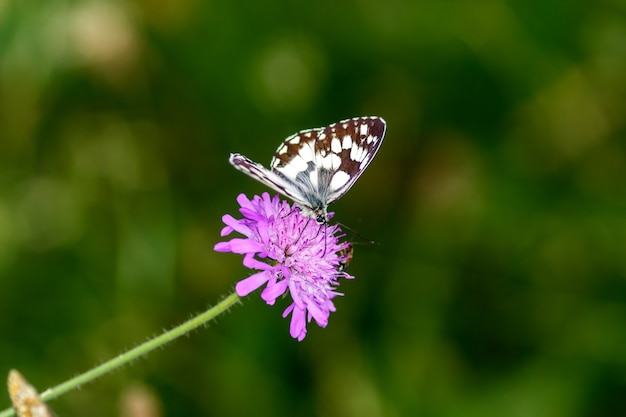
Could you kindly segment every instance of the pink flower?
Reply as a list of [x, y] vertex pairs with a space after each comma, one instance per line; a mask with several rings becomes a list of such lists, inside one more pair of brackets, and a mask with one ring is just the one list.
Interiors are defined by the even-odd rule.
[[236, 283], [236, 291], [239, 296], [245, 296], [266, 284], [261, 294], [262, 299], [272, 306], [278, 297], [288, 291], [293, 301], [283, 313], [283, 318], [291, 314], [290, 335], [300, 341], [306, 336], [306, 323], [313, 319], [321, 327], [326, 327], [330, 313], [336, 311], [332, 299], [336, 296], [342, 294], [335, 291], [339, 278], [354, 278], [343, 271], [351, 255], [351, 245], [347, 242], [339, 242], [341, 229], [336, 225], [319, 224], [313, 219], [304, 216], [296, 206], [291, 206], [285, 201], [280, 201], [277, 195], [271, 199], [268, 193], [263, 193], [262, 197], [256, 196], [250, 201], [243, 193], [236, 198], [241, 207], [240, 211], [244, 218], [239, 220], [229, 215], [224, 215], [222, 219], [226, 225], [220, 235], [225, 236], [235, 231], [245, 236], [244, 238], [234, 238], [227, 242], [216, 243], [214, 249], [219, 252], [230, 252], [244, 254], [243, 265], [258, 272]]

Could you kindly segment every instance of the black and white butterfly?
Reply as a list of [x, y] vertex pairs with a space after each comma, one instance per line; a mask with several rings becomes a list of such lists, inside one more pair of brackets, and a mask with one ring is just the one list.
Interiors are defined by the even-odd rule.
[[320, 224], [328, 222], [327, 206], [342, 197], [353, 185], [370, 163], [382, 144], [386, 128], [386, 122], [381, 117], [360, 117], [341, 121], [325, 127], [300, 131], [284, 140], [277, 150], [270, 164], [270, 170], [240, 154], [231, 154], [229, 160], [234, 167], [269, 187], [293, 200], [300, 208], [303, 214], [314, 219]]

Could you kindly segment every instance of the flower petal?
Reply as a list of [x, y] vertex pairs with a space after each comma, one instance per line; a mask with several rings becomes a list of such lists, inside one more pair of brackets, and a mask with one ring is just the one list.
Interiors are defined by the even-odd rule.
[[[227, 226], [240, 233], [248, 237], [250, 237], [252, 234], [249, 227], [242, 223], [242, 221], [236, 219], [229, 214], [225, 214], [222, 218], [222, 220]], [[223, 233], [225, 233], [227, 228], [225, 227], [222, 231], [222, 236], [227, 235]]]
[[261, 297], [267, 304], [272, 305], [274, 304], [275, 300], [285, 292], [288, 286], [288, 280], [284, 279], [282, 280], [270, 285], [270, 284], [261, 292]]
[[232, 252], [230, 242], [218, 242], [218, 243], [214, 245], [214, 250], [218, 252]]
[[237, 197], [236, 200], [241, 207], [252, 207], [252, 203], [251, 202], [244, 193], [240, 193]]
[[329, 312], [322, 310], [319, 305], [312, 301], [307, 301], [307, 310], [311, 316], [315, 319], [316, 323], [321, 327], [326, 327], [328, 320]]
[[262, 271], [252, 275], [242, 280], [237, 283], [235, 288], [238, 295], [242, 297], [247, 295], [260, 287], [268, 281], [270, 273], [266, 271]]
[[243, 254], [262, 251], [264, 247], [262, 243], [249, 239], [234, 238], [230, 242], [232, 252], [235, 253]]
[[254, 258], [254, 253], [247, 253], [244, 258], [243, 265], [250, 269], [265, 270], [271, 269], [272, 267], [266, 263], [258, 260]]
[[[286, 312], [291, 308], [292, 315], [290, 325], [290, 335], [294, 338], [298, 339], [298, 341], [302, 341], [305, 337], [307, 332], [306, 327], [306, 322], [305, 311], [295, 306], [293, 303], [285, 312]], [[282, 315], [285, 317], [285, 314]]]

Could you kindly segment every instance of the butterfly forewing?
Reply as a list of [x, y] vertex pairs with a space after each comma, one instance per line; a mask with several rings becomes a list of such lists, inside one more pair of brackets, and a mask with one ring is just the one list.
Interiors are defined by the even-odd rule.
[[381, 145], [385, 131], [385, 121], [378, 117], [361, 117], [341, 121], [323, 128], [305, 130], [288, 137], [278, 148], [271, 162], [269, 170], [243, 156], [236, 154], [231, 155], [230, 161], [232, 165], [268, 186], [292, 199], [309, 215], [325, 222], [327, 205], [338, 199], [349, 190], [371, 161]]
[[385, 121], [378, 117], [361, 117], [342, 121], [323, 128], [305, 130], [295, 134], [286, 139], [276, 152], [270, 166], [272, 170], [284, 173], [288, 178], [296, 178], [314, 191], [317, 198], [327, 205], [335, 201], [348, 191], [369, 164], [378, 150], [383, 139], [385, 130]]

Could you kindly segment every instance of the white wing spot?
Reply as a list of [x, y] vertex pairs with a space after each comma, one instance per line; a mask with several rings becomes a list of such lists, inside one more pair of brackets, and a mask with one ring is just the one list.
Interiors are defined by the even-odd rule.
[[306, 131], [308, 132], [304, 132], [304, 136], [308, 138], [311, 138], [312, 134], [312, 132], [310, 131]]
[[299, 143], [300, 141], [300, 136], [296, 136], [294, 137], [287, 142], [287, 143], [291, 144], [295, 144], [294, 145]]
[[342, 146], [343, 149], [349, 149], [352, 147], [353, 141], [352, 143], [352, 139], [349, 135], [345, 135], [347, 136], [344, 136]]
[[338, 138], [334, 137], [331, 142], [331, 148], [332, 152], [336, 153], [340, 153], [342, 148], [341, 142]]
[[315, 155], [313, 147], [308, 143], [304, 143], [300, 150], [298, 155], [290, 160], [284, 166], [280, 168], [280, 171], [288, 177], [291, 178], [295, 178], [300, 172], [304, 172], [309, 168], [308, 163], [314, 160]]
[[360, 127], [360, 135], [363, 136], [367, 135], [368, 131], [368, 126], [366, 124], [362, 124]]
[[[302, 146], [298, 155], [299, 156], [293, 159], [297, 159], [299, 158], [303, 160], [305, 164], [309, 162], [310, 161], [314, 161], [316, 157], [315, 148], [314, 143], [308, 142]], [[307, 169], [305, 167], [303, 170]]]
[[345, 185], [349, 180], [350, 179], [350, 175], [343, 171], [337, 171], [333, 176], [330, 183], [330, 187], [335, 190], [339, 189]]
[[295, 178], [299, 173], [307, 170], [308, 166], [304, 159], [300, 158], [294, 158], [290, 161], [284, 166], [279, 169], [285, 175], [290, 178]]
[[342, 127], [344, 130], [348, 128], [348, 123], [344, 123], [346, 122], [342, 123]]
[[359, 146], [355, 144], [354, 143], [351, 149], [350, 158], [355, 161], [362, 162], [365, 157], [367, 154], [366, 149]]
[[341, 162], [341, 158], [339, 155], [332, 153], [328, 154], [328, 155], [321, 159], [321, 168], [324, 168], [330, 170], [334, 170], [338, 168], [340, 166]]

